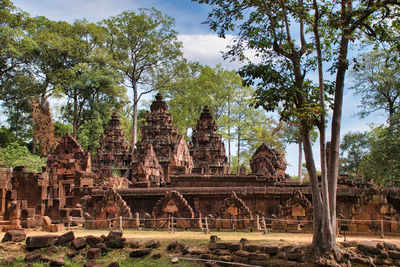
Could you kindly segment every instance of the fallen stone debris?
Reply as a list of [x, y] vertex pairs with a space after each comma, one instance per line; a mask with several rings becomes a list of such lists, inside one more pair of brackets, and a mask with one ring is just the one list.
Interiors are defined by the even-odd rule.
[[[116, 267], [120, 265], [117, 261], [104, 265], [103, 258], [118, 251], [133, 263], [140, 258], [150, 258], [154, 260], [165, 259], [170, 261], [174, 266], [183, 261], [191, 261], [206, 266], [239, 266], [243, 264], [250, 266], [400, 266], [400, 248], [395, 244], [383, 241], [346, 241], [338, 243], [339, 257], [334, 260], [319, 262], [312, 257], [308, 246], [296, 246], [269, 244], [254, 244], [244, 239], [237, 242], [225, 242], [221, 240], [215, 241], [216, 236], [211, 236], [210, 242], [197, 247], [192, 247], [177, 240], [174, 240], [162, 246], [159, 240], [131, 240], [124, 238], [121, 232], [111, 231], [107, 236], [97, 237], [90, 235], [83, 237], [75, 237], [74, 232], [68, 232], [62, 235], [47, 235], [29, 236], [25, 239], [22, 233], [17, 234], [13, 231], [9, 231], [6, 236], [19, 236], [15, 240], [3, 239], [2, 243], [6, 245], [14, 243], [21, 244], [21, 253], [24, 253], [24, 261], [27, 265], [31, 263], [45, 262], [52, 266], [64, 266], [67, 261], [76, 261], [86, 266], [103, 266]], [[11, 266], [16, 257], [8, 256], [0, 260], [0, 266]]]

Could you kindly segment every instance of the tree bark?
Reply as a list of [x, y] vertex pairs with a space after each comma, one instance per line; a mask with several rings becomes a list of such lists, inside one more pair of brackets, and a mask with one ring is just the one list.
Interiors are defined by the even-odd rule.
[[137, 84], [134, 80], [132, 83], [133, 89], [133, 96], [134, 94], [133, 103], [133, 107], [132, 122], [131, 141], [132, 153], [134, 150], [136, 145], [137, 139], [137, 126], [138, 108], [138, 95]]
[[[331, 126], [331, 143], [329, 160], [328, 181], [330, 209], [331, 225], [336, 236], [336, 204], [338, 171], [339, 161], [340, 128], [342, 114], [343, 94], [345, 74], [348, 67], [347, 57], [348, 49], [348, 43], [349, 41], [347, 37], [349, 33], [347, 31], [343, 30], [341, 37], [336, 78], [336, 80], [333, 113]], [[342, 2], [342, 14], [346, 12], [346, 3]], [[347, 25], [343, 25], [342, 27], [344, 30]], [[347, 4], [351, 6], [351, 3]]]
[[[320, 109], [319, 120], [319, 131], [321, 169], [321, 192], [323, 204], [322, 222], [321, 237], [323, 238], [322, 243], [323, 253], [326, 253], [336, 248], [336, 233], [333, 229], [331, 218], [330, 197], [330, 193], [328, 187], [327, 171], [325, 137], [326, 132], [325, 119], [325, 100], [324, 98], [325, 94], [324, 85], [323, 68], [319, 28], [319, 18], [320, 20], [319, 8], [316, 0], [313, 0], [314, 12], [314, 18], [313, 31], [315, 39], [315, 46], [317, 55], [317, 59], [319, 83], [319, 105]], [[332, 206], [333, 210], [337, 206]]]
[[298, 158], [298, 180], [301, 184], [302, 180], [302, 153], [303, 155], [302, 148], [302, 142], [300, 137], [300, 140], [298, 142], [298, 149], [299, 153]]
[[238, 148], [237, 155], [238, 159], [237, 160], [238, 163], [237, 168], [237, 174], [241, 173], [240, 172], [240, 143], [241, 139], [240, 141], [241, 136], [239, 131], [238, 134]]
[[78, 101], [77, 90], [75, 87], [74, 92], [74, 96], [73, 119], [73, 136], [76, 140], [77, 138], [77, 130], [78, 112]]

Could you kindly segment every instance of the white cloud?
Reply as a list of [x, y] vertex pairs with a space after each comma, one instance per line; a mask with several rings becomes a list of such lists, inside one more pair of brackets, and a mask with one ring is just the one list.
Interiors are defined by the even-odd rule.
[[[229, 50], [227, 47], [234, 44], [234, 39], [237, 37], [233, 35], [226, 35], [226, 38], [220, 38], [215, 34], [183, 34], [178, 36], [178, 40], [180, 40], [183, 44], [183, 48], [184, 56], [189, 60], [193, 61], [197, 61], [205, 65], [214, 66], [221, 63], [223, 67], [229, 69], [237, 69], [243, 65], [243, 63], [236, 61], [231, 61], [230, 59], [224, 60], [222, 55]], [[259, 59], [255, 56], [253, 52], [249, 52], [245, 55], [253, 62], [259, 62]]]

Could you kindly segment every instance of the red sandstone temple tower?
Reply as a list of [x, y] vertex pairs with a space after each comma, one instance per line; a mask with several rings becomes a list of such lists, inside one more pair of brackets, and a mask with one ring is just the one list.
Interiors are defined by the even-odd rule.
[[183, 135], [179, 134], [176, 127], [172, 126], [172, 115], [168, 113], [168, 107], [161, 94], [157, 94], [155, 101], [150, 105], [151, 113], [146, 118], [146, 122], [141, 125], [141, 140], [137, 142], [132, 163], [132, 179], [134, 183], [134, 187], [142, 187], [157, 186], [170, 183], [169, 175], [182, 174], [188, 174], [193, 166], [191, 157]]
[[75, 172], [80, 171], [91, 173], [91, 160], [90, 153], [85, 153], [80, 144], [68, 133], [57, 146], [53, 154], [48, 156], [47, 166], [49, 169], [50, 184], [51, 190], [50, 188], [49, 196], [53, 198], [60, 198], [63, 203], [66, 197], [72, 195], [72, 191], [75, 181]]
[[262, 176], [271, 181], [280, 182], [287, 180], [289, 177], [285, 172], [287, 165], [285, 160], [276, 149], [269, 148], [264, 142], [256, 151], [253, 156], [250, 162], [250, 166], [252, 170], [252, 174], [256, 174], [257, 175]]
[[128, 142], [124, 138], [125, 132], [120, 128], [121, 124], [120, 120], [118, 119], [118, 115], [114, 112], [111, 119], [108, 124], [108, 129], [104, 131], [104, 137], [102, 135], [99, 141], [100, 146], [96, 150], [96, 154], [94, 167], [99, 174], [100, 178], [103, 179], [116, 175], [120, 177], [129, 177], [129, 172], [130, 164], [132, 156], [129, 150], [129, 146]]
[[192, 145], [190, 149], [190, 152], [193, 159], [194, 167], [191, 173], [206, 174], [228, 174], [230, 170], [227, 160], [224, 144], [221, 135], [216, 133], [217, 129], [217, 126], [209, 109], [206, 105], [201, 114], [196, 127], [192, 135]]

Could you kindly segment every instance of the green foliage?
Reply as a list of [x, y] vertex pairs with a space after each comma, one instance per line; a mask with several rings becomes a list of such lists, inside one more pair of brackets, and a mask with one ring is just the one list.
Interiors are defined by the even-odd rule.
[[[281, 125], [268, 117], [263, 110], [250, 108], [254, 91], [251, 87], [243, 86], [241, 77], [234, 71], [229, 71], [224, 69], [219, 65], [214, 68], [203, 66], [197, 62], [189, 62], [183, 61], [177, 66], [175, 72], [179, 74], [173, 78], [174, 80], [166, 84], [161, 91], [167, 100], [169, 107], [169, 111], [173, 116], [173, 122], [178, 128], [179, 132], [184, 134], [187, 140], [190, 138], [189, 134], [191, 129], [195, 128], [202, 110], [206, 105], [210, 109], [219, 128], [218, 131], [228, 143], [227, 151], [231, 157], [230, 161], [233, 168], [245, 164], [249, 170], [248, 162], [252, 155], [258, 147], [263, 142], [275, 147], [282, 148], [280, 152], [284, 152], [280, 141], [281, 135]], [[234, 146], [239, 149], [239, 156], [233, 157], [232, 153], [229, 149]]]
[[202, 65], [197, 62], [190, 62], [182, 61], [176, 68], [175, 72], [179, 74], [174, 79], [162, 87], [161, 91], [168, 102], [169, 112], [174, 116], [173, 124], [178, 127], [179, 132], [184, 134], [187, 139], [189, 138], [188, 133], [189, 129], [194, 129], [201, 112], [205, 105], [209, 107], [218, 125], [227, 125], [227, 122], [221, 123], [222, 117], [226, 115], [230, 99], [234, 98], [236, 92], [242, 88], [241, 79], [234, 71], [230, 71], [223, 69], [220, 65], [214, 68]]
[[73, 129], [72, 125], [68, 124], [65, 124], [59, 121], [55, 121], [57, 122], [54, 122], [55, 134], [57, 137], [58, 138], [62, 138], [68, 133], [72, 134]]
[[345, 135], [342, 139], [340, 146], [341, 153], [339, 163], [340, 164], [339, 169], [340, 173], [348, 174], [349, 178], [354, 179], [358, 178], [362, 175], [361, 164], [364, 156], [368, 154], [370, 147], [370, 134], [367, 132], [350, 132]]
[[397, 114], [393, 120], [391, 126], [380, 126], [373, 128], [368, 132], [361, 132], [349, 133], [344, 136], [341, 146], [342, 150], [340, 164], [340, 172], [348, 174], [350, 178], [361, 178], [368, 181], [372, 181], [381, 187], [399, 186], [400, 182], [400, 161], [397, 154], [400, 153], [400, 125]]
[[173, 30], [174, 24], [174, 20], [153, 8], [151, 9], [139, 9], [136, 13], [132, 11], [125, 11], [118, 15], [102, 21], [101, 24], [104, 28], [107, 34], [106, 47], [111, 56], [111, 64], [115, 68], [123, 75], [127, 82], [127, 86], [131, 88], [133, 92], [132, 107], [130, 111], [133, 121], [131, 137], [131, 142], [136, 142], [137, 128], [137, 115], [139, 102], [142, 96], [156, 90], [155, 84], [161, 80], [169, 78], [169, 71], [181, 55], [181, 43], [177, 41], [177, 33]]
[[34, 172], [40, 172], [42, 166], [46, 165], [46, 158], [42, 158], [38, 156], [31, 154], [26, 146], [23, 146], [15, 142], [9, 144], [6, 148], [0, 148], [0, 164], [2, 165], [15, 167], [18, 166], [26, 166], [27, 171]]
[[399, 186], [400, 182], [400, 160], [398, 156], [400, 152], [400, 122], [397, 115], [393, 122], [392, 126], [386, 127], [380, 126], [372, 130], [369, 142], [370, 148], [370, 152], [364, 156], [360, 164], [360, 166], [363, 178], [367, 180], [372, 180], [377, 184], [382, 187], [395, 186]]
[[17, 138], [16, 137], [12, 131], [8, 128], [4, 126], [1, 126], [0, 129], [0, 148], [4, 148], [8, 146], [10, 143], [15, 142]]
[[387, 113], [389, 122], [398, 110], [400, 105], [400, 62], [398, 58], [398, 51], [392, 49], [388, 50], [381, 49], [363, 54], [357, 61], [351, 74], [355, 83], [351, 88], [354, 92], [356, 94], [361, 96], [361, 111], [359, 114], [362, 118], [371, 114], [379, 110], [383, 110]]

